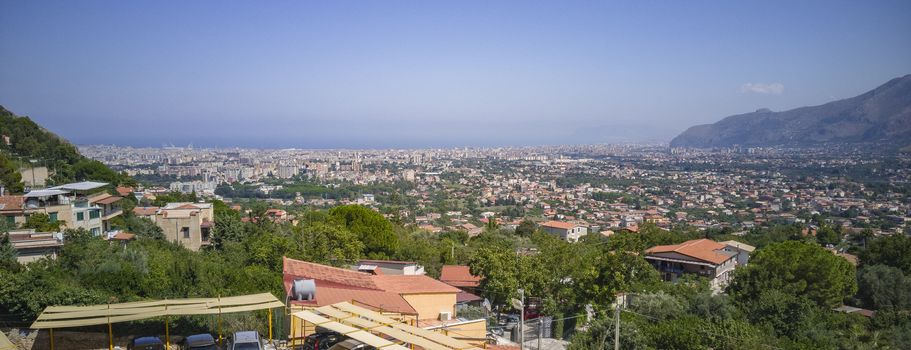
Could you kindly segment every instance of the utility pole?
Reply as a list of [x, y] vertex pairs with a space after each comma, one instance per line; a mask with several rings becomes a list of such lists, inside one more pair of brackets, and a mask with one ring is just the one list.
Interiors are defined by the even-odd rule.
[[620, 318], [620, 309], [621, 305], [620, 300], [620, 295], [618, 295], [615, 301], [615, 329], [614, 334], [614, 350], [619, 350]]
[[524, 289], [518, 289], [519, 295], [520, 293], [521, 306], [519, 309], [520, 314], [519, 333], [520, 350], [524, 350], [524, 314], [525, 300]]

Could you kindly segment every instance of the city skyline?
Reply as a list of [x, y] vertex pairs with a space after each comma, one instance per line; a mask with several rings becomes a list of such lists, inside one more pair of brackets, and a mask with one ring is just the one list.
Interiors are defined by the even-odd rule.
[[57, 4], [36, 2], [0, 4], [8, 29], [0, 32], [0, 50], [19, 54], [0, 56], [0, 104], [77, 143], [152, 146], [174, 144], [216, 147], [279, 148], [388, 148], [479, 147], [640, 142], [666, 142], [690, 126], [764, 108], [779, 111], [851, 97], [911, 71], [911, 46], [902, 34], [911, 32], [911, 3], [882, 1], [878, 6], [846, 2], [773, 2], [757, 4], [662, 3], [625, 5], [580, 2], [527, 4], [466, 2], [454, 3], [313, 3], [229, 4], [208, 2], [139, 4], [101, 1]]

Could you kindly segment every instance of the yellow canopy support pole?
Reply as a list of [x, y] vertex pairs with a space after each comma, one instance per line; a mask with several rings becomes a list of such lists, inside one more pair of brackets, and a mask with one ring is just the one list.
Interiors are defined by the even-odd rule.
[[268, 308], [268, 313], [269, 321], [268, 319], [269, 331], [269, 340], [271, 344], [273, 337], [273, 313], [271, 307], [269, 310]]
[[108, 323], [109, 339], [109, 350], [113, 350], [114, 349], [113, 344], [113, 340], [112, 325], [110, 321], [110, 319], [108, 319]]
[[220, 295], [219, 293], [218, 299], [219, 303], [217, 323], [218, 333], [219, 347], [223, 346], [222, 342], [223, 336], [222, 338], [221, 319], [221, 310]]
[[54, 350], [55, 349], [54, 345], [54, 341], [53, 328], [51, 328], [50, 327], [49, 332], [50, 350]]
[[299, 319], [301, 320], [300, 327], [300, 334], [298, 335], [298, 339], [299, 337], [301, 341], [301, 345], [304, 345], [305, 342], [303, 336], [304, 338], [304, 333], [307, 321], [302, 318]]
[[[112, 325], [110, 319], [110, 312], [108, 311], [108, 321], [109, 341], [109, 350], [113, 350], [113, 340]], [[108, 303], [108, 310], [110, 310], [110, 303]]]
[[[166, 343], [166, 350], [170, 350], [170, 346], [169, 327], [169, 323], [168, 325], [169, 320], [169, 316], [165, 316], [165, 323]], [[167, 305], [165, 305], [165, 312], [167, 312]]]
[[170, 342], [169, 331], [168, 318], [166, 315], [165, 321], [166, 345], [166, 349], [169, 350], [170, 350]]

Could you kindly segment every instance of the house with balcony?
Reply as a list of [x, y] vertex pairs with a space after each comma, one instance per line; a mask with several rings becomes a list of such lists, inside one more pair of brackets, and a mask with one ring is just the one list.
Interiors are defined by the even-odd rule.
[[685, 274], [691, 274], [704, 277], [709, 279], [713, 290], [719, 291], [729, 283], [737, 263], [738, 252], [726, 250], [727, 245], [707, 239], [696, 239], [673, 245], [665, 245], [652, 247], [645, 251], [645, 259], [658, 270], [663, 280], [673, 282]]
[[30, 214], [41, 213], [46, 214], [52, 222], [62, 221], [61, 229], [84, 229], [97, 236], [101, 236], [105, 232], [111, 230], [110, 220], [122, 214], [122, 210], [118, 204], [122, 197], [107, 194], [104, 190], [108, 183], [86, 181], [77, 183], [67, 184], [44, 189], [34, 190], [20, 196], [0, 196], [0, 214], [6, 222], [15, 225], [22, 225]]

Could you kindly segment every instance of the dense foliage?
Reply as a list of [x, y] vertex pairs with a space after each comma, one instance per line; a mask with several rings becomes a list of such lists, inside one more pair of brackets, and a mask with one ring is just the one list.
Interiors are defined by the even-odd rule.
[[112, 184], [134, 184], [133, 180], [125, 175], [115, 172], [100, 162], [83, 157], [73, 145], [41, 127], [29, 118], [17, 116], [0, 105], [0, 135], [9, 138], [9, 144], [0, 141], [0, 182], [9, 190], [15, 192], [22, 192], [21, 178], [17, 180], [18, 170], [23, 167], [36, 166], [44, 166], [48, 168], [51, 175], [48, 181], [52, 184], [59, 184], [76, 181], [91, 180], [108, 182]]

